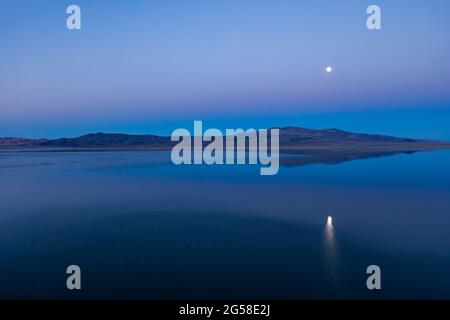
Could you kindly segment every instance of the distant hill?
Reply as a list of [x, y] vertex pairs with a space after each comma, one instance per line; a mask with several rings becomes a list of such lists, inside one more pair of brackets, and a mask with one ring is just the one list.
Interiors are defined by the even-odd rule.
[[284, 146], [317, 143], [321, 144], [326, 143], [354, 143], [377, 142], [415, 143], [421, 141], [420, 140], [405, 138], [400, 138], [384, 135], [375, 134], [355, 133], [345, 131], [337, 129], [309, 129], [298, 127], [284, 127], [286, 128], [280, 128], [280, 145]]
[[90, 134], [75, 138], [65, 138], [53, 140], [48, 140], [40, 143], [41, 146], [58, 147], [79, 147], [83, 148], [90, 147], [122, 147], [145, 146], [170, 146], [171, 142], [170, 137], [165, 137], [154, 135], [138, 135], [116, 134], [94, 133], [96, 134]]
[[31, 139], [19, 138], [8, 137], [4, 138], [0, 138], [0, 147], [3, 146], [9, 146], [14, 147], [12, 146], [23, 147], [39, 145], [48, 141], [47, 139]]

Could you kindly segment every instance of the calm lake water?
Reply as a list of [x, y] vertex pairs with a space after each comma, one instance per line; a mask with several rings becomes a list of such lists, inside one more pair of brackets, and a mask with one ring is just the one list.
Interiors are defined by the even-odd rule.
[[[0, 153], [0, 298], [228, 298], [312, 299], [317, 298], [450, 298], [450, 151], [441, 151], [352, 161], [336, 165], [312, 165], [296, 167], [281, 167], [278, 176], [260, 176], [258, 166], [173, 166], [167, 152]], [[75, 292], [66, 290], [66, 267], [73, 263], [82, 268], [82, 291]], [[373, 264], [380, 265], [382, 274], [382, 290], [374, 292], [366, 289], [366, 267]], [[327, 216], [333, 216], [334, 227], [326, 226]]]

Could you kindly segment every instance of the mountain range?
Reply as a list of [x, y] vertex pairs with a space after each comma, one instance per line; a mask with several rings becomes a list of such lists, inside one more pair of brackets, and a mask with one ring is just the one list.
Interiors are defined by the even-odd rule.
[[[355, 133], [337, 129], [310, 129], [298, 127], [275, 128], [280, 130], [280, 152], [285, 153], [310, 155], [306, 157], [287, 157], [281, 161], [283, 165], [290, 166], [302, 165], [314, 163], [337, 163], [350, 160], [390, 155], [402, 153], [410, 153], [446, 149], [450, 149], [450, 142], [404, 138], [375, 134]], [[0, 152], [33, 152], [38, 151], [42, 152], [83, 151], [127, 151], [150, 150], [169, 150], [176, 144], [167, 136], [147, 135], [114, 134], [102, 133], [95, 133], [73, 138], [48, 139], [0, 138]]]
[[[403, 153], [413, 153], [423, 151], [429, 151], [445, 149], [450, 149], [450, 142], [404, 138], [375, 134], [355, 133], [337, 129], [310, 129], [298, 127], [275, 128], [280, 130], [280, 152], [299, 155], [301, 156], [285, 157], [280, 158], [280, 164], [284, 166], [295, 166], [319, 163], [334, 164], [351, 160], [393, 155]], [[102, 133], [95, 133], [73, 138], [47, 139], [0, 138], [0, 152], [55, 152], [84, 151], [133, 151], [170, 150], [175, 144], [169, 136], [147, 135], [113, 134]]]
[[[399, 145], [420, 146], [424, 147], [429, 146], [449, 146], [448, 142], [402, 138], [385, 135], [360, 133], [355, 133], [337, 129], [310, 129], [298, 127], [285, 127], [281, 128], [275, 128], [280, 130], [280, 147], [285, 148], [313, 146], [358, 146], [381, 145], [388, 146]], [[48, 139], [33, 139], [10, 137], [4, 138], [0, 138], [0, 148], [37, 148], [41, 149], [50, 148], [90, 148], [94, 149], [103, 148], [159, 148], [163, 149], [172, 147], [174, 145], [169, 136], [147, 135], [116, 134], [100, 133], [94, 133], [72, 138]]]

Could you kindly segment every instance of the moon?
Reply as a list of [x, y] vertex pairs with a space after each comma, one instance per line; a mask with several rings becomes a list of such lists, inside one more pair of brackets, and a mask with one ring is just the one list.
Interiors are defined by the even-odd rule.
[[331, 73], [333, 70], [334, 69], [330, 66], [327, 66], [325, 70], [327, 73]]

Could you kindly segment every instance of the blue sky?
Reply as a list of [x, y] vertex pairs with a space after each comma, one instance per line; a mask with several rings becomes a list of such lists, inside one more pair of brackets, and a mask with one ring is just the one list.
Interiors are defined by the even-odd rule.
[[[191, 126], [194, 120], [202, 120], [214, 127], [265, 127], [289, 125], [324, 128], [333, 127], [364, 132], [377, 132], [404, 136], [450, 139], [450, 40], [450, 2], [444, 0], [348, 1], [250, 0], [187, 0], [183, 1], [113, 0], [52, 1], [0, 0], [0, 127], [0, 136], [54, 137], [73, 136], [95, 131], [139, 133], [151, 132], [168, 134], [178, 126]], [[369, 31], [366, 27], [366, 9], [369, 4], [378, 4], [382, 9], [382, 31]], [[82, 12], [82, 31], [66, 30], [66, 7], [71, 4], [80, 5]], [[327, 65], [333, 66], [334, 72], [330, 74], [323, 72]]]

